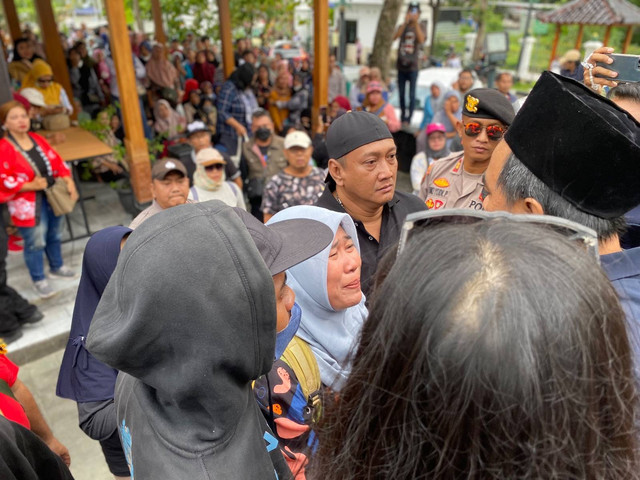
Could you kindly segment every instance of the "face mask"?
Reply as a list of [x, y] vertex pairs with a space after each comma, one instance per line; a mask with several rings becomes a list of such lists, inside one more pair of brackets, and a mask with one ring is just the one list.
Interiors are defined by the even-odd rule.
[[294, 93], [295, 92], [297, 92], [301, 90], [302, 88], [303, 87], [299, 85], [297, 86], [293, 86]]
[[211, 113], [213, 111], [213, 107], [208, 105], [203, 107], [204, 112], [209, 113]]
[[301, 307], [296, 303], [294, 303], [289, 322], [286, 328], [276, 334], [275, 355], [275, 359], [280, 359], [286, 348], [297, 332], [301, 319]]
[[270, 129], [266, 127], [261, 127], [256, 130], [255, 135], [257, 139], [261, 141], [265, 141], [269, 139], [272, 133]]

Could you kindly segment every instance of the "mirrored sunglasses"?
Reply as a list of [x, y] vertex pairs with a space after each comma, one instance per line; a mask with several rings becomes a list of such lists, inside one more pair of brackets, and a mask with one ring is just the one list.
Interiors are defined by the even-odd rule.
[[207, 165], [204, 167], [205, 171], [223, 170], [224, 168], [224, 164], [220, 163], [216, 163], [208, 165]]
[[497, 141], [503, 138], [503, 137], [506, 132], [506, 128], [502, 127], [498, 125], [493, 125], [485, 126], [477, 122], [470, 122], [466, 124], [465, 123], [464, 128], [465, 134], [470, 137], [476, 137], [485, 129], [488, 138], [493, 141]]
[[599, 262], [598, 239], [595, 231], [577, 223], [561, 218], [547, 215], [519, 214], [511, 214], [507, 212], [491, 212], [462, 209], [451, 209], [439, 211], [433, 210], [418, 212], [408, 215], [403, 226], [398, 247], [398, 255], [402, 252], [411, 237], [423, 230], [440, 225], [469, 225], [484, 221], [500, 220], [504, 221], [528, 223], [552, 230], [569, 240], [579, 244]]

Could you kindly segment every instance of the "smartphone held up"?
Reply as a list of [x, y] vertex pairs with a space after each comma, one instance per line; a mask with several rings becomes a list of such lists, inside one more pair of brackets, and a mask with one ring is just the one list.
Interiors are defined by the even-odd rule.
[[613, 53], [608, 56], [613, 59], [613, 62], [609, 64], [601, 62], [597, 62], [595, 65], [618, 73], [617, 77], [610, 77], [599, 74], [593, 75], [596, 77], [614, 81], [621, 83], [627, 83], [640, 82], [640, 55], [618, 54]]

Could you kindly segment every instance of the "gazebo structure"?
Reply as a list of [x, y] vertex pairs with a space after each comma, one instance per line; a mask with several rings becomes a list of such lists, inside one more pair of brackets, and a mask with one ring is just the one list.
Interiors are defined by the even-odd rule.
[[550, 64], [557, 55], [557, 48], [562, 25], [579, 25], [579, 30], [575, 45], [575, 49], [580, 49], [583, 37], [584, 26], [606, 26], [603, 44], [608, 45], [612, 28], [617, 27], [626, 27], [626, 34], [621, 53], [626, 53], [631, 41], [634, 26], [640, 24], [640, 9], [626, 0], [574, 0], [555, 10], [538, 14], [537, 18], [542, 22], [556, 24], [556, 30], [551, 53]]
[[[151, 170], [148, 148], [144, 134], [136, 88], [132, 54], [125, 15], [124, 0], [104, 0], [110, 36], [110, 47], [115, 66], [120, 95], [120, 101], [123, 125], [125, 133], [125, 146], [129, 162], [132, 186], [137, 200], [142, 203], [151, 200], [150, 180]], [[328, 33], [328, 0], [314, 0], [314, 50], [315, 60], [313, 118], [317, 118], [320, 106], [325, 105], [328, 92]], [[48, 62], [51, 66], [56, 79], [66, 91], [69, 98], [73, 98], [66, 61], [55, 19], [55, 13], [49, 0], [33, 0], [38, 14], [43, 43]], [[230, 17], [229, 0], [217, 0], [225, 77], [229, 76], [235, 68], [232, 39], [232, 29]], [[22, 34], [14, 0], [1, 0], [12, 40], [20, 38]], [[161, 0], [150, 0], [155, 29], [154, 37], [157, 42], [166, 43], [167, 36], [164, 30], [162, 19]], [[9, 92], [9, 84], [3, 85], [6, 81], [0, 78], [0, 87]]]

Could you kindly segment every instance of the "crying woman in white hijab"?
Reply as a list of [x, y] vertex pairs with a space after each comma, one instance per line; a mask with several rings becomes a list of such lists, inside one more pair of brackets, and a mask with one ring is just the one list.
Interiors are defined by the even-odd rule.
[[[273, 430], [292, 455], [288, 463], [297, 476], [306, 464], [305, 450], [314, 437], [312, 431], [321, 411], [320, 400], [328, 390], [339, 392], [348, 377], [351, 368], [350, 353], [368, 313], [360, 284], [361, 261], [356, 229], [352, 219], [349, 215], [313, 206], [294, 206], [280, 212], [271, 218], [267, 225], [285, 220], [303, 218], [316, 220], [330, 227], [334, 234], [334, 241], [321, 252], [287, 271], [287, 284], [295, 291], [296, 301], [302, 310], [299, 329], [283, 356], [275, 362], [269, 374], [259, 379], [254, 386], [256, 398]], [[307, 362], [307, 367], [300, 367]]]

